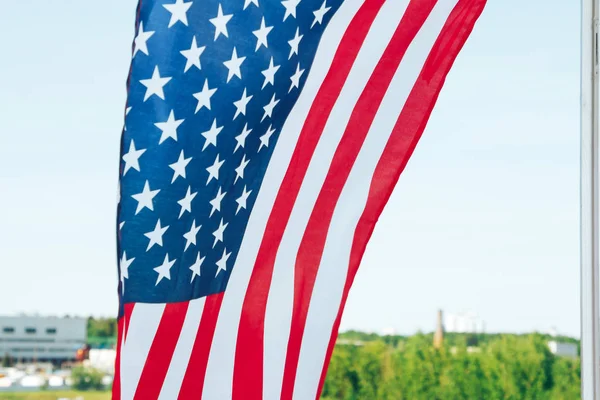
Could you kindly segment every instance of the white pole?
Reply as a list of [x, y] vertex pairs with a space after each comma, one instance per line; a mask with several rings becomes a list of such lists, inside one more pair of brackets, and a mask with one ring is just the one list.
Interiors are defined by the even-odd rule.
[[598, 0], [582, 0], [581, 73], [581, 212], [581, 341], [581, 358], [582, 400], [600, 400], [600, 313], [599, 288], [600, 284], [599, 265], [599, 238], [598, 158], [599, 154], [598, 129], [598, 54], [597, 49], [598, 15], [599, 9]]

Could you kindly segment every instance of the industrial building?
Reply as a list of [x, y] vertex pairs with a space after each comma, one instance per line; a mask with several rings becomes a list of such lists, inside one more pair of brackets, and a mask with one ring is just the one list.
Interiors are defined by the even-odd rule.
[[452, 333], [485, 333], [485, 322], [472, 312], [468, 312], [466, 313], [446, 313], [445, 315], [444, 322], [445, 332]]
[[67, 361], [74, 361], [86, 346], [87, 322], [86, 318], [56, 317], [47, 317], [23, 315], [17, 316], [0, 316], [0, 357], [10, 356], [13, 360], [21, 362], [48, 362], [59, 363]]

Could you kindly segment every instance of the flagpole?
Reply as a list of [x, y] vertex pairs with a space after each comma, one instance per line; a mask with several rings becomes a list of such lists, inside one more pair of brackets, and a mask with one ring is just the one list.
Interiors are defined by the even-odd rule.
[[581, 41], [581, 191], [580, 205], [581, 243], [581, 356], [582, 400], [600, 400], [600, 314], [599, 287], [600, 283], [599, 268], [599, 237], [598, 158], [599, 154], [598, 131], [598, 64], [597, 39], [599, 6], [597, 0], [582, 0]]

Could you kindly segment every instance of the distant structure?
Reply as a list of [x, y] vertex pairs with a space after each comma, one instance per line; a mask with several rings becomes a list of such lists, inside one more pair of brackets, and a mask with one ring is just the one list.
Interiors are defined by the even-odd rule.
[[573, 343], [565, 342], [553, 341], [549, 341], [548, 346], [552, 354], [560, 357], [575, 358], [578, 356], [578, 348], [577, 344]]
[[51, 362], [57, 364], [68, 361], [75, 361], [86, 344], [87, 328], [87, 320], [83, 318], [66, 318], [19, 315], [20, 316], [0, 316], [0, 358], [7, 354], [16, 361], [27, 362]]
[[485, 329], [485, 322], [480, 319], [476, 314], [472, 312], [466, 313], [450, 313], [446, 314], [445, 320], [445, 324], [446, 332], [459, 333], [484, 333]]
[[396, 330], [394, 328], [390, 327], [386, 328], [384, 328], [381, 332], [382, 335], [385, 336], [392, 336], [397, 334]]
[[433, 342], [434, 348], [439, 349], [442, 347], [444, 336], [443, 315], [443, 314], [442, 310], [438, 310], [437, 317], [437, 325], [436, 330], [434, 334]]
[[559, 357], [576, 358], [579, 354], [579, 346], [575, 343], [565, 341], [561, 341], [558, 335], [558, 331], [554, 326], [549, 330], [548, 334], [554, 338], [547, 343], [547, 344], [551, 353]]
[[106, 373], [113, 374], [114, 370], [116, 354], [116, 349], [89, 349], [89, 356], [88, 360], [84, 361], [84, 365], [90, 366]]

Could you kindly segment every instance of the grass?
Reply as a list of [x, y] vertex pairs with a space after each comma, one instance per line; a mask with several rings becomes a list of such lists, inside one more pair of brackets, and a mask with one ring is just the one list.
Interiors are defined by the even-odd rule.
[[3, 400], [56, 400], [60, 398], [65, 398], [74, 400], [76, 398], [81, 398], [85, 400], [110, 400], [111, 394], [109, 391], [97, 392], [92, 391], [88, 392], [66, 391], [52, 391], [29, 392], [0, 392], [0, 398]]

